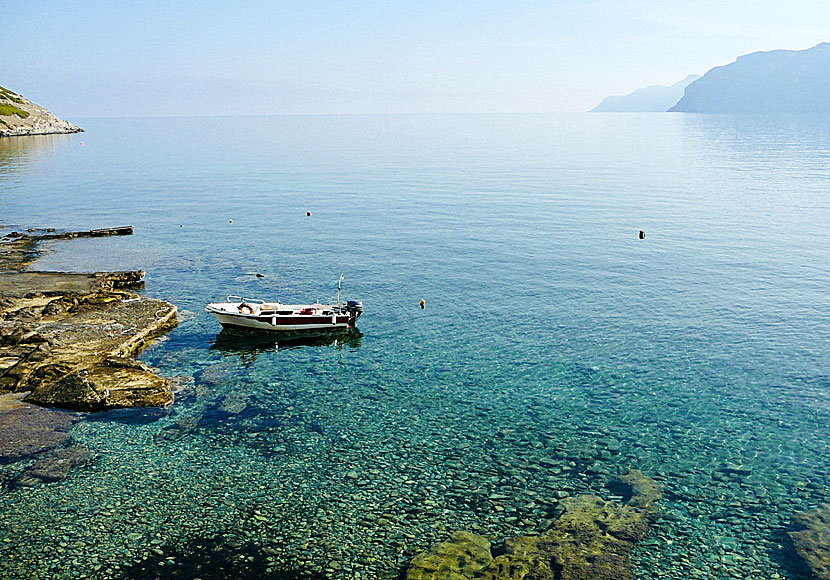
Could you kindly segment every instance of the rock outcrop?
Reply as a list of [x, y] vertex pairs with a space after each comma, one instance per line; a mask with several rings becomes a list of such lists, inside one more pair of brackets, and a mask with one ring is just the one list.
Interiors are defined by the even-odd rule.
[[781, 50], [754, 53], [739, 57], [735, 62], [711, 69], [704, 76], [687, 86], [683, 98], [669, 112], [716, 113], [830, 113], [830, 99], [826, 98], [830, 90], [830, 43], [823, 43], [809, 49], [800, 51]]
[[[170, 382], [157, 375], [147, 366], [130, 358], [156, 336], [176, 326], [176, 307], [166, 302], [133, 294], [127, 289], [143, 284], [144, 272], [138, 271], [87, 274], [25, 271], [20, 268], [36, 255], [37, 236], [14, 234], [0, 242], [0, 393], [30, 391], [27, 402], [82, 411], [91, 411], [140, 406], [164, 406], [174, 401]], [[46, 234], [45, 239], [74, 236]]]
[[800, 513], [795, 516], [795, 523], [800, 529], [788, 532], [797, 551], [818, 580], [830, 580], [830, 504], [824, 504], [811, 511]]
[[0, 137], [83, 132], [81, 128], [58, 118], [48, 110], [33, 103], [27, 99], [7, 89], [0, 87]]
[[563, 500], [560, 504], [566, 510], [542, 536], [519, 536], [506, 539], [500, 554], [493, 557], [488, 539], [466, 532], [455, 532], [450, 539], [415, 557], [407, 571], [407, 580], [437, 580], [442, 579], [465, 580], [479, 579], [488, 580], [633, 580], [628, 556], [636, 543], [644, 537], [659, 513], [656, 503], [662, 496], [661, 486], [638, 471], [633, 471], [615, 483], [615, 491], [620, 491], [625, 499], [622, 504], [587, 495]]

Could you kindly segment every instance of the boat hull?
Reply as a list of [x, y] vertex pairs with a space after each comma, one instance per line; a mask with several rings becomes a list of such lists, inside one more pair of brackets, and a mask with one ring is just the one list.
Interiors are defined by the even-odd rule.
[[213, 311], [211, 312], [224, 328], [246, 329], [269, 332], [320, 331], [326, 331], [351, 328], [349, 315], [317, 316], [312, 315], [302, 316], [247, 315], [228, 314]]

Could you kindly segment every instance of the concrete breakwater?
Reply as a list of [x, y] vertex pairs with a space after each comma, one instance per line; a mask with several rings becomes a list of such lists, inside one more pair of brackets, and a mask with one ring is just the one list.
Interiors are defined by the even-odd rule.
[[80, 273], [26, 271], [25, 267], [38, 256], [38, 243], [44, 240], [109, 235], [129, 235], [133, 229], [129, 227], [62, 233], [46, 231], [13, 232], [5, 236], [0, 244], [0, 392], [28, 392], [25, 402], [83, 411], [92, 411], [135, 406], [163, 406], [172, 402], [173, 396], [169, 382], [145, 365], [130, 358], [154, 338], [176, 326], [176, 307], [166, 302], [133, 294], [130, 290], [143, 284], [143, 271]]

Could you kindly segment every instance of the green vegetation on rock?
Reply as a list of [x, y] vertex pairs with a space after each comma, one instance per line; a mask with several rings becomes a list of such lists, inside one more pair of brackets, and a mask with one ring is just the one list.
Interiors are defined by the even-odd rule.
[[802, 558], [818, 580], [830, 580], [830, 504], [823, 504], [812, 510], [798, 514], [793, 518], [798, 529], [788, 532], [798, 553]]
[[24, 100], [20, 96], [5, 88], [0, 85], [0, 99], [7, 100], [20, 104], [24, 104]]
[[611, 485], [628, 498], [623, 504], [588, 495], [565, 499], [559, 504], [565, 511], [543, 535], [518, 536], [506, 539], [499, 555], [493, 556], [488, 539], [468, 532], [455, 532], [448, 541], [435, 545], [413, 559], [406, 573], [406, 580], [633, 580], [629, 556], [634, 545], [645, 537], [651, 524], [657, 519], [659, 512], [656, 503], [662, 496], [662, 486], [635, 469]]
[[30, 113], [26, 112], [13, 105], [6, 103], [0, 103], [0, 116], [8, 116], [15, 115], [23, 119], [29, 117]]
[[490, 542], [484, 537], [465, 531], [456, 531], [451, 536], [450, 540], [434, 545], [431, 549], [416, 556], [413, 560], [406, 576], [407, 580], [467, 580], [491, 564], [493, 559], [490, 549]]
[[0, 87], [0, 137], [6, 137], [63, 133], [72, 133], [81, 132], [82, 129], [58, 118], [46, 109], [31, 102], [20, 95], [4, 87]]

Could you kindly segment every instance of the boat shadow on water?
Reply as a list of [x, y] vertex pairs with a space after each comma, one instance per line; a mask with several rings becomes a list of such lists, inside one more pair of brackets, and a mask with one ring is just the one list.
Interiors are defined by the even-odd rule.
[[353, 327], [348, 329], [326, 332], [317, 331], [313, 333], [267, 333], [237, 329], [223, 329], [217, 336], [210, 349], [220, 351], [228, 355], [254, 355], [261, 352], [287, 350], [308, 347], [331, 347], [341, 350], [345, 347], [356, 348], [362, 346], [363, 333]]

